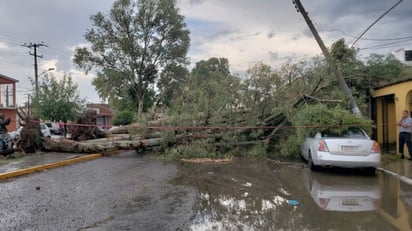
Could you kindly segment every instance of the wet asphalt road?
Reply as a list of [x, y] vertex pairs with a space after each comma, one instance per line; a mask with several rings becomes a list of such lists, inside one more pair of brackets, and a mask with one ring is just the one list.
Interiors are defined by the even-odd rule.
[[196, 194], [194, 190], [185, 186], [173, 186], [167, 182], [176, 174], [176, 166], [172, 164], [164, 164], [158, 161], [139, 158], [133, 151], [121, 155], [98, 159], [5, 181], [0, 183], [0, 230], [175, 230], [186, 227], [192, 214], [191, 209]]
[[412, 186], [400, 181], [394, 177], [380, 172], [375, 176], [365, 175], [361, 172], [330, 169], [314, 173], [300, 164], [283, 164], [260, 161], [243, 160], [226, 163], [169, 163], [137, 156], [133, 151], [119, 155], [97, 159], [0, 182], [0, 231], [7, 230], [160, 230], [313, 230], [345, 231], [350, 230], [380, 231], [412, 230]]

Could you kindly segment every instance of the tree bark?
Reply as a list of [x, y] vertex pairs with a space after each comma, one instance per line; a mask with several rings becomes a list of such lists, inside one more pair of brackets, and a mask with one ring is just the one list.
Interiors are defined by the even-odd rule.
[[107, 152], [117, 150], [136, 150], [156, 146], [160, 146], [162, 142], [162, 138], [151, 138], [153, 139], [131, 140], [113, 140], [109, 143], [105, 138], [105, 141], [99, 141], [99, 138], [93, 142], [76, 141], [64, 139], [48, 139], [44, 140], [43, 144], [46, 151], [70, 152], [79, 153], [84, 153]]

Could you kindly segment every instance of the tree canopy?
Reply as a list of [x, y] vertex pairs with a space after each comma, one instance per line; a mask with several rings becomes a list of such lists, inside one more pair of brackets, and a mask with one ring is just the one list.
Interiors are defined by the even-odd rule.
[[70, 75], [64, 75], [61, 80], [57, 80], [54, 76], [50, 76], [46, 75], [43, 80], [39, 85], [39, 105], [32, 108], [39, 111], [34, 113], [41, 119], [55, 121], [60, 121], [58, 120], [67, 121], [74, 120], [78, 114], [82, 112], [85, 104], [85, 100], [80, 98], [78, 90], [78, 85], [74, 83]]
[[[109, 15], [105, 15], [101, 12], [91, 16], [93, 27], [86, 32], [85, 38], [91, 44], [91, 48], [83, 47], [77, 47], [75, 51], [74, 63], [87, 72], [94, 69], [99, 73], [93, 82], [101, 98], [114, 102], [116, 99], [128, 97], [135, 104], [134, 110], [141, 114], [144, 108], [143, 102], [148, 97], [148, 93], [158, 79], [161, 72], [165, 70], [174, 71], [175, 67], [187, 63], [186, 56], [190, 41], [189, 32], [185, 25], [183, 16], [179, 14], [175, 0], [116, 0], [113, 5]], [[166, 79], [173, 75], [163, 75]]]
[[235, 108], [238, 92], [240, 80], [230, 74], [228, 60], [225, 58], [212, 58], [206, 61], [202, 60], [197, 63], [184, 83], [180, 85], [180, 94], [173, 98], [171, 105], [172, 111], [184, 121], [192, 121], [197, 120], [196, 124], [201, 125], [209, 125], [214, 124], [214, 121], [221, 116], [225, 116], [229, 112]]
[[[214, 135], [222, 142], [237, 142], [249, 140], [260, 141], [265, 140], [266, 148], [279, 157], [298, 158], [300, 143], [311, 127], [316, 130], [325, 127], [339, 133], [350, 126], [361, 127], [371, 135], [373, 124], [368, 118], [350, 113], [350, 101], [336, 82], [336, 77], [324, 57], [317, 56], [306, 60], [284, 63], [278, 69], [263, 63], [257, 63], [247, 70], [246, 75], [241, 77], [230, 74], [229, 61], [225, 58], [212, 58], [197, 62], [184, 84], [180, 85], [181, 93], [174, 96], [171, 105], [173, 114], [178, 120], [179, 126], [188, 126], [205, 125], [225, 129], [230, 126], [240, 130], [229, 135]], [[332, 49], [332, 53], [336, 63], [342, 71], [345, 80], [352, 91], [353, 95], [364, 115], [368, 115], [370, 94], [374, 87], [383, 84], [402, 79], [405, 72], [404, 66], [391, 55], [381, 56], [374, 54], [363, 60], [359, 59], [354, 50], [347, 48], [345, 44], [340, 41]]]

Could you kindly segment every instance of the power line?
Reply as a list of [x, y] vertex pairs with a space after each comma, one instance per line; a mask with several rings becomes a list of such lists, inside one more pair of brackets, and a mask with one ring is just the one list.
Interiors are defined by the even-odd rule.
[[[32, 44], [31, 42], [27, 42], [23, 40], [10, 36], [2, 34], [0, 34], [0, 41], [5, 41], [3, 42], [8, 43], [14, 45], [21, 46], [22, 42], [24, 44]], [[51, 52], [50, 53], [61, 55], [71, 60], [72, 56], [72, 51], [68, 49], [65, 50], [53, 47], [53, 46], [48, 45], [44, 47], [48, 48]]]
[[404, 0], [400, 0], [396, 3], [382, 15], [369, 26], [361, 35], [359, 35], [357, 39], [352, 43], [351, 47], [353, 48], [353, 47], [358, 40], [373, 26], [382, 18], [398, 5]]
[[[390, 41], [403, 40], [412, 39], [412, 36], [405, 36], [407, 37], [390, 38], [359, 38], [359, 40], [376, 41]], [[348, 37], [355, 38], [355, 39], [359, 37], [352, 35], [351, 35], [339, 29], [333, 29], [331, 30], [326, 31], [329, 32], [339, 32]]]
[[388, 48], [399, 47], [401, 45], [408, 45], [412, 44], [412, 42], [410, 42], [410, 40], [408, 41], [404, 41], [401, 43], [398, 42], [394, 43], [388, 43], [372, 46], [369, 47], [359, 48], [359, 50], [376, 49], [381, 49]]
[[59, 49], [49, 46], [47, 48], [57, 53], [60, 53], [61, 55], [66, 56], [66, 57], [71, 59], [72, 55], [71, 53], [63, 50]]
[[18, 39], [11, 36], [6, 35], [2, 34], [0, 34], [0, 38], [2, 38], [2, 39], [7, 41], [15, 45], [19, 45], [23, 42], [22, 41]]

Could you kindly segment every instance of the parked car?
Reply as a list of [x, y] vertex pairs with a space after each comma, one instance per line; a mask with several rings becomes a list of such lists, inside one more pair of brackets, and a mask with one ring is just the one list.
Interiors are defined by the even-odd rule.
[[[20, 134], [23, 128], [22, 126], [13, 131], [8, 133], [12, 140], [18, 140], [20, 138]], [[40, 128], [43, 136], [46, 137], [50, 138], [51, 137], [51, 133], [48, 127], [45, 123], [40, 123]]]
[[51, 133], [48, 126], [44, 123], [40, 123], [40, 129], [44, 137], [48, 137], [49, 138], [51, 137]]
[[320, 166], [330, 166], [350, 168], [370, 168], [373, 170], [380, 164], [381, 158], [381, 153], [379, 144], [370, 138], [366, 132], [358, 128], [351, 128], [340, 134], [336, 134], [329, 131], [318, 132], [306, 138], [301, 146], [301, 155], [307, 162], [309, 168], [313, 170]]
[[49, 129], [52, 136], [53, 135], [62, 135], [63, 133], [63, 132], [59, 127], [55, 127], [51, 124], [53, 123], [45, 123]]
[[1, 133], [0, 136], [0, 154], [4, 155], [5, 156], [13, 153], [14, 151], [14, 147], [13, 149], [14, 144], [9, 134], [7, 133]]
[[9, 135], [12, 140], [18, 140], [20, 137], [20, 133], [23, 127], [19, 127], [14, 130], [15, 131], [8, 132]]

